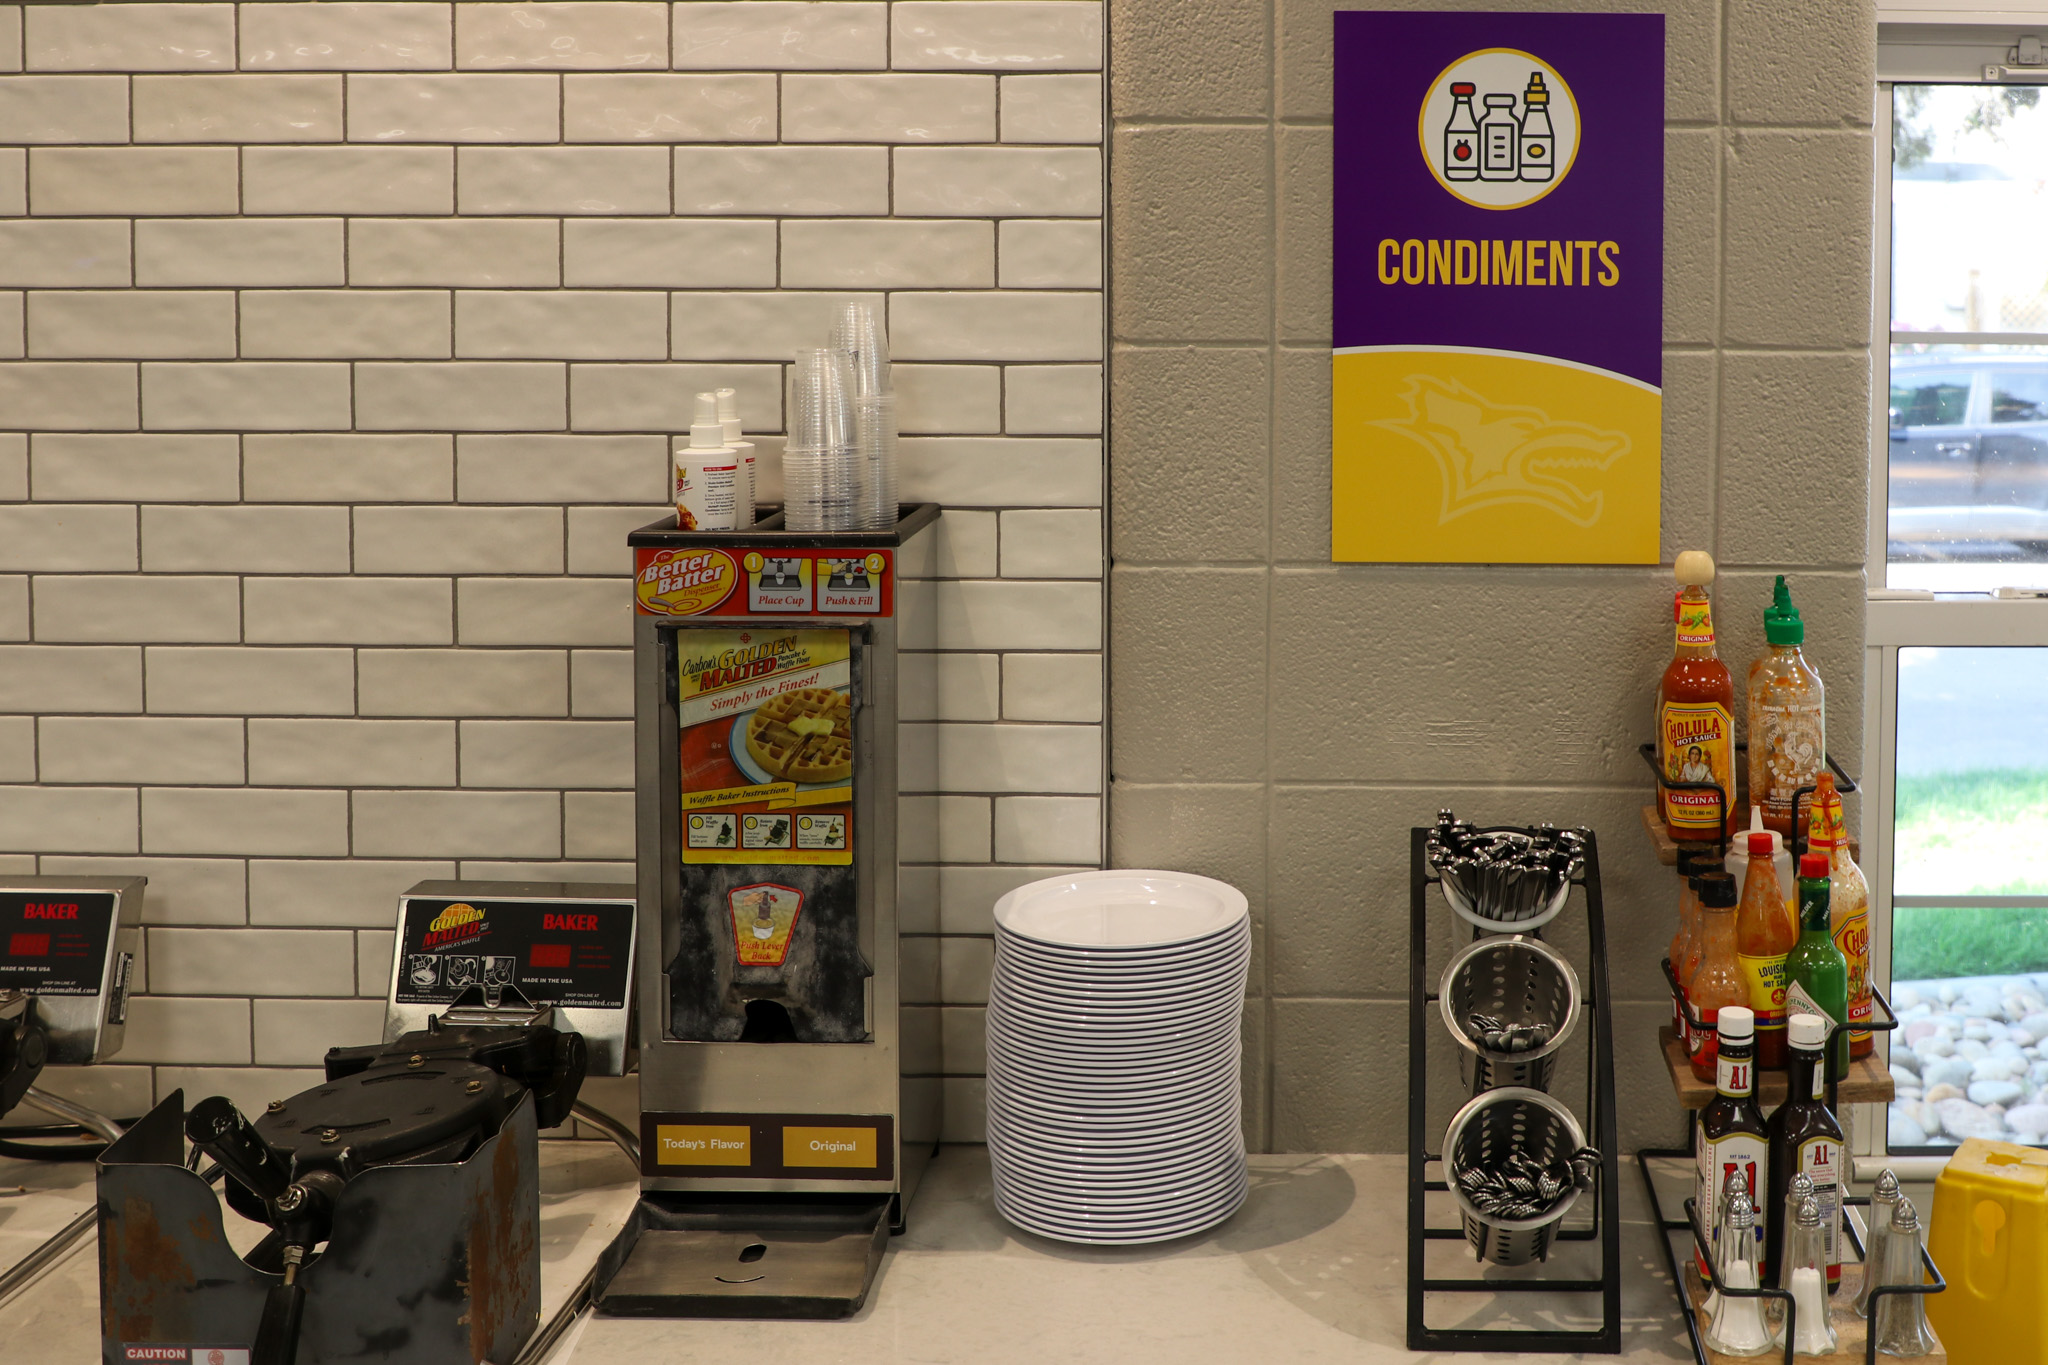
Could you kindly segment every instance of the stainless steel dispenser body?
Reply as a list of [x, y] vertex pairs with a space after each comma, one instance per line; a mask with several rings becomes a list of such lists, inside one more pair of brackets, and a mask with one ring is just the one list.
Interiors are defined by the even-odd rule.
[[15, 991], [35, 996], [37, 1014], [49, 1033], [49, 1065], [83, 1065], [111, 1058], [122, 1046], [134, 963], [141, 950], [141, 925], [146, 877], [17, 876], [0, 879], [0, 995]]
[[893, 533], [797, 534], [767, 525], [743, 532], [687, 533], [656, 526], [636, 533], [635, 695], [640, 944], [637, 972], [644, 1189], [709, 1193], [897, 1195], [907, 1193], [938, 1137], [940, 1090], [936, 1076], [905, 1077], [905, 1058], [932, 1052], [907, 1046], [897, 959], [899, 618], [905, 576], [925, 575], [937, 507], [912, 507]]

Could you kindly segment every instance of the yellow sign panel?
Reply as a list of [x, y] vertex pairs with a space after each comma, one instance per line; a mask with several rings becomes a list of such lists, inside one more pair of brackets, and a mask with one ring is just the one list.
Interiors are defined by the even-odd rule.
[[751, 1165], [751, 1129], [744, 1125], [656, 1125], [657, 1165], [732, 1166], [745, 1167]]
[[878, 1166], [878, 1134], [874, 1127], [784, 1127], [783, 1132], [783, 1163], [785, 1167], [852, 1167], [873, 1169]]
[[1333, 360], [1332, 559], [1350, 562], [1656, 563], [1660, 553], [1661, 392], [1618, 374], [1539, 357], [1455, 349], [1367, 348], [1338, 353]]

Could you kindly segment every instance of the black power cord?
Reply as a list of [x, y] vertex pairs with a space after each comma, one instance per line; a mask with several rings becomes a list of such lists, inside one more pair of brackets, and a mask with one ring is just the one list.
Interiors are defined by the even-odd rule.
[[[109, 1145], [76, 1125], [58, 1123], [0, 1128], [0, 1156], [21, 1160], [55, 1162], [97, 1159]], [[57, 1139], [91, 1137], [91, 1141], [75, 1142], [32, 1141], [36, 1139]], [[139, 1120], [121, 1120], [124, 1130]]]

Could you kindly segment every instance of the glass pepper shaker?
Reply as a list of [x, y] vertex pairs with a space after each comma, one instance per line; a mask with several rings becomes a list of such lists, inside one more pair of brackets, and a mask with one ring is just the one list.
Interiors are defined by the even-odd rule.
[[[1912, 1358], [1933, 1353], [1934, 1341], [1924, 1314], [1924, 1295], [1913, 1293], [1889, 1294], [1876, 1301], [1874, 1317], [1878, 1353]], [[1918, 1285], [1924, 1283], [1921, 1259], [1921, 1232], [1917, 1211], [1910, 1199], [1901, 1194], [1896, 1203], [1885, 1247], [1883, 1285]]]
[[[1712, 1350], [1728, 1356], [1757, 1356], [1773, 1350], [1774, 1338], [1764, 1316], [1762, 1298], [1719, 1295], [1702, 1341]], [[1753, 1290], [1759, 1287], [1757, 1244], [1754, 1209], [1745, 1187], [1738, 1184], [1728, 1195], [1724, 1235], [1717, 1250], [1716, 1271], [1722, 1283], [1732, 1290]]]
[[1878, 1176], [1871, 1195], [1869, 1230], [1864, 1260], [1863, 1278], [1852, 1309], [1860, 1317], [1869, 1318], [1870, 1294], [1878, 1281], [1884, 1265], [1884, 1255], [1895, 1207], [1900, 1197], [1899, 1182], [1894, 1172], [1887, 1167]]

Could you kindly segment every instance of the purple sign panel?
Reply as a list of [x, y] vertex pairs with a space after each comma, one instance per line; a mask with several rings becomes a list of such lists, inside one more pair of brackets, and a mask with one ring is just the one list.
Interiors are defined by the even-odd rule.
[[1664, 16], [1656, 14], [1395, 13], [1336, 13], [1333, 193], [1333, 559], [1441, 562], [1656, 562], [1661, 409]]

